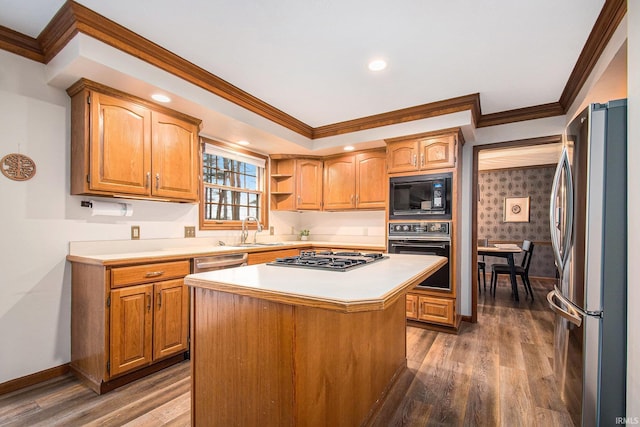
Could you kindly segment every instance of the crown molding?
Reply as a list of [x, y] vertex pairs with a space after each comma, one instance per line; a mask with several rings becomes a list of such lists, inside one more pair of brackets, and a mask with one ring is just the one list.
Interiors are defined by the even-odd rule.
[[44, 62], [44, 56], [41, 48], [37, 40], [33, 38], [0, 25], [0, 49], [2, 49], [23, 57], [39, 62]]
[[474, 125], [480, 115], [480, 101], [479, 94], [468, 95], [388, 112], [356, 119], [314, 128], [313, 133], [313, 139], [321, 138], [359, 131], [367, 129], [390, 125], [453, 113], [461, 111], [470, 110], [473, 118]]
[[174, 75], [222, 98], [310, 139], [316, 139], [417, 120], [461, 111], [470, 110], [475, 127], [485, 127], [536, 119], [564, 115], [577, 96], [614, 32], [626, 13], [626, 0], [607, 0], [585, 44], [558, 102], [487, 114], [481, 114], [479, 93], [401, 109], [314, 128], [207, 71], [72, 0], [67, 0], [43, 31], [36, 39], [4, 27], [0, 26], [0, 49], [46, 64], [57, 55], [78, 32], [83, 33]]
[[565, 113], [574, 101], [596, 64], [605, 48], [625, 15], [627, 11], [627, 0], [606, 0], [604, 5], [584, 46], [565, 87], [560, 97], [559, 102]]
[[493, 126], [517, 122], [564, 115], [565, 111], [558, 102], [510, 110], [488, 114], [483, 114], [477, 124], [477, 128]]

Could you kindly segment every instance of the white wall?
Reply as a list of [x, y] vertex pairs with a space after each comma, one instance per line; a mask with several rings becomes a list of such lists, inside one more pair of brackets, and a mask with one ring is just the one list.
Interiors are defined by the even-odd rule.
[[194, 205], [134, 201], [134, 216], [125, 220], [113, 217], [91, 217], [89, 209], [80, 207], [81, 197], [69, 195], [69, 112], [70, 100], [65, 92], [45, 85], [45, 66], [0, 50], [0, 157], [10, 153], [19, 152], [32, 158], [37, 166], [36, 175], [29, 181], [17, 182], [0, 175], [0, 236], [0, 336], [5, 345], [0, 346], [0, 383], [70, 362], [70, 269], [65, 259], [70, 241], [120, 239], [129, 239], [130, 225], [140, 224], [143, 238], [168, 237], [181, 237], [184, 225], [197, 225], [198, 208]]
[[640, 417], [640, 327], [640, 311], [637, 306], [640, 302], [640, 250], [640, 222], [637, 214], [640, 210], [640, 193], [637, 188], [640, 181], [640, 126], [640, 2], [634, 1], [627, 1], [627, 16], [628, 24], [627, 28], [628, 38], [627, 44], [628, 52], [627, 62], [628, 76], [628, 181], [628, 269], [628, 334], [627, 365], [628, 369], [627, 384], [627, 415], [631, 417]]

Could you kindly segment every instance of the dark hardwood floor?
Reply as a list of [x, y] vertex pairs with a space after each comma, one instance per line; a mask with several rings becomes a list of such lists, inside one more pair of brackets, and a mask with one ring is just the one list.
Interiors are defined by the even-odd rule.
[[[479, 295], [478, 324], [464, 323], [458, 336], [409, 327], [407, 331], [408, 368], [395, 384], [373, 425], [378, 427], [399, 426], [573, 426], [556, 390], [552, 370], [553, 315], [546, 305], [545, 297], [551, 282], [531, 279], [536, 301], [524, 298], [524, 290], [520, 286], [521, 300], [517, 303], [511, 300], [507, 279], [500, 281], [495, 298], [483, 292]], [[190, 422], [190, 361], [186, 361], [99, 397], [69, 375], [5, 395], [0, 396], [0, 426], [188, 426]]]

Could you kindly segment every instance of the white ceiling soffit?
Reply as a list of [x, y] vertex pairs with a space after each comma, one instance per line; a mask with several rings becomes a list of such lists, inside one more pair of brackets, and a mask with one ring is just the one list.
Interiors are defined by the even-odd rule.
[[[557, 102], [605, 0], [541, 0], [531, 1], [495, 0], [488, 1], [464, 0], [445, 2], [430, 0], [404, 0], [400, 3], [383, 0], [276, 0], [265, 2], [242, 0], [186, 0], [182, 2], [163, 0], [153, 2], [150, 14], [150, 2], [122, 0], [77, 0], [83, 5], [176, 54], [309, 125], [316, 127], [479, 92], [483, 114]], [[274, 140], [262, 144], [269, 152], [281, 142], [295, 146], [301, 151], [330, 149], [338, 140], [309, 142], [287, 130], [273, 131], [279, 126], [229, 106], [215, 110], [219, 102], [208, 99], [203, 103], [182, 89], [186, 84], [168, 83], [157, 69], [132, 76], [122, 70], [123, 64], [136, 59], [105, 53], [98, 63], [103, 69], [95, 70], [96, 64], [77, 62], [73, 71], [80, 74], [91, 72], [106, 76], [112, 72], [119, 73], [116, 88], [151, 85], [167, 90], [175, 89], [174, 95], [211, 112], [201, 117], [216, 132], [203, 132], [226, 140], [249, 139], [243, 132], [273, 134]], [[37, 36], [64, 2], [60, 0], [0, 0], [0, 24], [33, 37]], [[374, 74], [367, 69], [367, 62], [378, 57], [386, 59], [389, 65], [384, 71]], [[364, 143], [379, 140], [382, 134], [357, 136]], [[393, 128], [397, 136], [405, 134], [403, 128]]]
[[543, 165], [554, 165], [558, 162], [562, 148], [562, 143], [554, 143], [523, 147], [496, 149], [488, 149], [479, 151], [478, 156], [478, 167], [480, 171], [527, 167]]

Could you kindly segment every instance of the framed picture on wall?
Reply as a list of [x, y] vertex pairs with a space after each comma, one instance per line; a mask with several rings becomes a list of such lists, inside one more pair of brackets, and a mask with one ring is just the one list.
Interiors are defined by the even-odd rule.
[[529, 222], [530, 220], [529, 211], [530, 213], [530, 197], [505, 197], [504, 202], [504, 222]]

